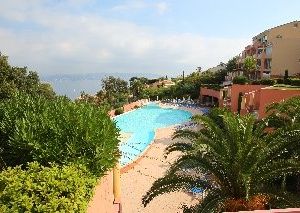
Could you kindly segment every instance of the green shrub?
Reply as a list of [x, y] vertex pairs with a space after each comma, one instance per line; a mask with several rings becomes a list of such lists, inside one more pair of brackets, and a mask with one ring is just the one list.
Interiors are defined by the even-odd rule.
[[124, 113], [124, 111], [123, 107], [120, 107], [115, 110], [115, 115], [119, 115]]
[[275, 81], [272, 79], [261, 79], [260, 82], [262, 85], [270, 85], [271, 86], [275, 84]]
[[291, 85], [294, 86], [300, 86], [300, 79], [298, 78], [294, 78], [296, 79], [290, 79]]
[[272, 87], [280, 88], [295, 89], [299, 88], [299, 86], [295, 86], [283, 84], [277, 84]]
[[276, 84], [284, 84], [284, 79], [276, 79]]
[[247, 83], [248, 81], [246, 77], [244, 76], [236, 76], [235, 78], [234, 76], [233, 83], [234, 84], [238, 84], [243, 85]]
[[260, 85], [260, 81], [259, 80], [255, 80], [250, 82], [252, 83], [250, 84], [255, 85]]
[[86, 212], [87, 207], [93, 191], [93, 188], [96, 183], [96, 179], [85, 170], [74, 165], [64, 166], [60, 167], [55, 165], [51, 167], [45, 167], [41, 166], [36, 162], [29, 163], [26, 170], [22, 170], [19, 166], [5, 170], [0, 173], [0, 211], [3, 212]]
[[270, 85], [271, 86], [275, 84], [275, 81], [272, 79], [262, 79], [260, 80], [252, 81], [251, 84], [256, 85]]
[[86, 103], [78, 104], [72, 102], [65, 98], [61, 97], [52, 100], [48, 100], [42, 97], [33, 97], [22, 94], [18, 94], [10, 99], [0, 103], [0, 150], [2, 150], [1, 156], [5, 163], [9, 166], [21, 165], [27, 162], [37, 161], [42, 165], [47, 166], [52, 162], [62, 165], [70, 163], [83, 164], [94, 174], [99, 176], [114, 166], [119, 155], [118, 150], [118, 138], [119, 132], [114, 123], [109, 117], [105, 111]]
[[222, 86], [221, 86], [218, 84], [203, 84], [200, 86], [205, 87], [209, 89], [212, 89], [218, 91], [224, 87]]
[[291, 78], [288, 78], [284, 80], [284, 84], [289, 85], [291, 85]]

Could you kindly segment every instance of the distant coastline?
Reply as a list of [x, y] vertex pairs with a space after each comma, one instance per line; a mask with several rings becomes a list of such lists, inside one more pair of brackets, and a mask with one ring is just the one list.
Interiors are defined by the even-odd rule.
[[55, 92], [60, 95], [65, 95], [73, 100], [80, 95], [82, 91], [89, 94], [94, 94], [101, 89], [101, 79], [110, 76], [119, 77], [127, 81], [132, 77], [136, 76], [138, 77], [157, 78], [162, 76], [157, 74], [137, 73], [87, 73], [85, 74], [57, 74], [47, 75], [41, 76], [41, 80], [49, 83], [52, 85]]

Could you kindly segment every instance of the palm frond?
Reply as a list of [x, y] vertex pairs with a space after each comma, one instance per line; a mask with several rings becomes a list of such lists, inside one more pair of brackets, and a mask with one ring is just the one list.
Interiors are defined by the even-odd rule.
[[159, 195], [176, 191], [189, 191], [194, 187], [205, 188], [203, 189], [208, 188], [209, 184], [206, 180], [197, 179], [193, 177], [187, 176], [182, 176], [175, 173], [171, 173], [166, 175], [166, 176], [155, 181], [149, 191], [143, 196], [142, 201], [143, 206], [147, 206], [153, 199]]
[[217, 213], [221, 211], [222, 205], [224, 201], [228, 198], [226, 195], [224, 195], [220, 189], [212, 189], [214, 190], [209, 190], [205, 193], [207, 194], [203, 200], [198, 204], [194, 206], [190, 207], [185, 207], [183, 210], [184, 213], [196, 213], [194, 212], [201, 213], [209, 213], [207, 212], [213, 213]]
[[253, 180], [257, 180], [257, 182], [265, 182], [279, 178], [283, 176], [283, 175], [300, 173], [300, 161], [297, 159], [286, 159], [288, 160], [282, 159], [278, 159], [280, 160], [273, 161], [261, 167], [257, 168], [257, 170], [252, 172], [253, 178]]
[[181, 138], [190, 139], [188, 140], [193, 140], [197, 138], [198, 136], [199, 138], [199, 133], [192, 130], [186, 129], [182, 129], [184, 130], [178, 130], [173, 134], [173, 138], [172, 139]]
[[272, 135], [272, 140], [262, 149], [259, 157], [257, 161], [258, 165], [262, 165], [266, 163], [267, 163], [273, 159], [277, 158], [287, 149], [294, 146], [295, 144], [299, 144], [300, 142], [299, 140], [300, 136], [300, 130], [295, 130], [286, 132], [282, 130], [276, 132], [276, 134]]
[[175, 151], [179, 151], [185, 153], [190, 151], [193, 150], [193, 146], [192, 143], [186, 142], [176, 142], [168, 146], [165, 150], [165, 157], [171, 153]]

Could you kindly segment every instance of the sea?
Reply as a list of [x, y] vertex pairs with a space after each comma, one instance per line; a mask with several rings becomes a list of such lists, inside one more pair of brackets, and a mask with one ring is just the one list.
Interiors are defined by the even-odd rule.
[[47, 75], [41, 76], [42, 82], [46, 82], [51, 84], [56, 94], [66, 96], [73, 100], [80, 96], [81, 92], [85, 92], [85, 93], [93, 95], [97, 93], [101, 88], [101, 79], [111, 76], [118, 77], [124, 80], [128, 81], [132, 77], [145, 77], [151, 79], [161, 77], [163, 77], [156, 74], [134, 73], [88, 73], [86, 74], [59, 74]]

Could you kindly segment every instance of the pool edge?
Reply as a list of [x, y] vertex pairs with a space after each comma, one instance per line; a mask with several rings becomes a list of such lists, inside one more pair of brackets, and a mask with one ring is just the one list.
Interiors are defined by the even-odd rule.
[[140, 155], [134, 160], [130, 163], [124, 166], [120, 169], [120, 173], [122, 174], [127, 172], [135, 167], [146, 155], [149, 151], [151, 148], [151, 147], [157, 138], [157, 131], [161, 130], [162, 129], [167, 129], [174, 128], [179, 125], [181, 124], [179, 123], [180, 124], [171, 125], [166, 127], [160, 128], [155, 129], [154, 134], [154, 138], [148, 145]]
[[[175, 128], [177, 126], [183, 124], [181, 123], [177, 123], [179, 124], [174, 124], [166, 127], [154, 129], [154, 138], [148, 145], [141, 154], [136, 157], [135, 160], [134, 160], [128, 164], [122, 167], [121, 166], [120, 173], [122, 174], [127, 172], [132, 169], [143, 159], [150, 149], [153, 144], [157, 138], [157, 134], [156, 136], [158, 130], [163, 129]], [[171, 105], [171, 106], [169, 105], [168, 108], [170, 108], [185, 111], [191, 113], [191, 119], [194, 115], [199, 114], [203, 114], [201, 111], [195, 110], [185, 107], [175, 107]], [[154, 103], [158, 104], [160, 108], [167, 108], [165, 107], [169, 104], [165, 104], [164, 105], [159, 101]], [[127, 113], [134, 111], [136, 109], [126, 112]]]

